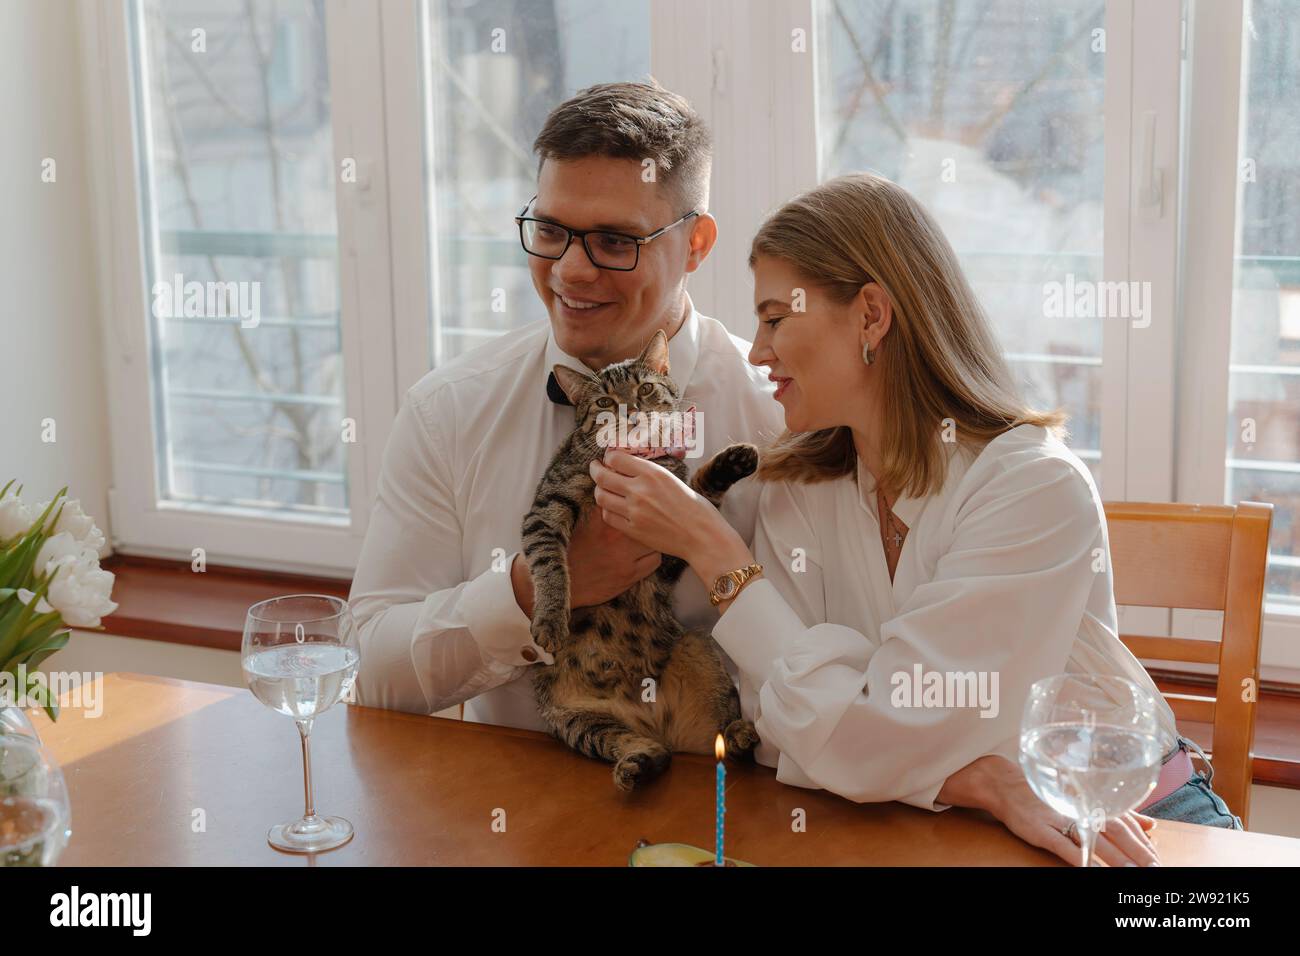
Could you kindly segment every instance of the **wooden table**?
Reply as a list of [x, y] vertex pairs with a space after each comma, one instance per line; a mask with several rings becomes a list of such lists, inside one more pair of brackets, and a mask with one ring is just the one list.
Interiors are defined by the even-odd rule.
[[[677, 755], [667, 773], [642, 792], [625, 796], [614, 789], [608, 766], [581, 756], [540, 733], [358, 707], [338, 706], [317, 720], [311, 743], [317, 810], [349, 818], [357, 832], [349, 845], [312, 857], [280, 853], [266, 843], [267, 828], [302, 815], [301, 747], [292, 721], [265, 708], [244, 689], [131, 674], [110, 674], [102, 680], [100, 718], [69, 707], [53, 725], [42, 715], [34, 721], [43, 740], [61, 763], [71, 793], [73, 837], [60, 862], [67, 865], [624, 865], [638, 838], [713, 847], [714, 762], [708, 757]], [[830, 794], [780, 785], [769, 768], [734, 764], [727, 767], [727, 854], [760, 865], [1053, 865], [1057, 858], [1021, 842], [986, 814], [956, 809], [937, 814], [898, 804], [858, 805]], [[1161, 821], [1153, 835], [1165, 865], [1300, 865], [1300, 840]], [[806, 811], [806, 833], [792, 830], [795, 809]], [[494, 832], [493, 819], [505, 811], [505, 832]]]

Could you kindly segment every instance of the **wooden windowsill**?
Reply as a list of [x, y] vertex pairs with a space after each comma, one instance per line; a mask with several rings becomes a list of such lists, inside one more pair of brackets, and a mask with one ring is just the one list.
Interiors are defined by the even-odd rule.
[[[202, 573], [193, 572], [187, 562], [115, 554], [103, 562], [103, 567], [117, 575], [112, 596], [119, 606], [116, 612], [103, 620], [105, 633], [237, 652], [240, 648], [245, 613], [253, 603], [279, 595], [297, 593], [320, 593], [347, 598], [351, 580], [210, 566]], [[1254, 782], [1300, 789], [1300, 688], [1266, 687], [1261, 692], [1256, 722]], [[1174, 671], [1152, 671], [1157, 684], [1163, 692], [1204, 693], [1208, 679]], [[1184, 722], [1179, 729], [1208, 751], [1212, 746], [1211, 726]]]
[[202, 572], [195, 572], [187, 562], [113, 554], [101, 564], [116, 576], [111, 598], [119, 605], [113, 614], [101, 620], [106, 633], [237, 652], [241, 646], [245, 614], [253, 604], [275, 596], [298, 593], [318, 593], [347, 598], [351, 587], [351, 580], [209, 566]]

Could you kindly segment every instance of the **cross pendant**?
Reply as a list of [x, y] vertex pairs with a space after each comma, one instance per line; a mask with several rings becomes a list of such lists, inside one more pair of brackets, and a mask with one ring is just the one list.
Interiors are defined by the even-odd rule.
[[901, 547], [902, 539], [901, 535], [897, 532], [894, 532], [893, 537], [893, 544], [895, 548]]

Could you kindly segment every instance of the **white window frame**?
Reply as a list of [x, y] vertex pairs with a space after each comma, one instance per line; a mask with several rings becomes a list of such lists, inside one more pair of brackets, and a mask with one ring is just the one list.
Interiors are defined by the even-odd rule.
[[[1235, 255], [1238, 235], [1237, 212], [1243, 187], [1238, 172], [1245, 136], [1246, 79], [1243, 75], [1245, 3], [1241, 0], [1191, 0], [1188, 34], [1190, 122], [1187, 126], [1187, 194], [1198, 198], [1187, 210], [1180, 366], [1184, 370], [1179, 394], [1177, 501], [1217, 503], [1225, 499], [1229, 380]], [[1261, 679], [1300, 684], [1300, 610], [1274, 602], [1266, 604], [1262, 634]], [[1199, 611], [1176, 611], [1173, 624], [1178, 633], [1210, 640], [1219, 635], [1222, 614]]]
[[[1151, 293], [1145, 327], [1135, 327], [1133, 321], [1106, 319], [1103, 332], [1102, 495], [1107, 501], [1171, 501], [1173, 492], [1178, 267], [1180, 147], [1181, 0], [1106, 0], [1104, 280], [1149, 282]], [[1169, 635], [1171, 612], [1164, 608], [1118, 607], [1120, 633]]]
[[[651, 47], [653, 69], [660, 82], [687, 98], [709, 126], [713, 137], [713, 174], [711, 180], [710, 211], [719, 223], [719, 238], [707, 261], [690, 279], [687, 287], [698, 310], [721, 321], [733, 333], [751, 340], [757, 328], [747, 265], [749, 243], [765, 216], [787, 199], [817, 184], [817, 155], [815, 103], [815, 43], [812, 0], [765, 4], [762, 16], [756, 16], [749, 0], [654, 0]], [[792, 53], [792, 30], [805, 30], [806, 53]]]
[[110, 525], [114, 550], [190, 561], [199, 547], [208, 563], [351, 576], [359, 553], [385, 443], [396, 409], [394, 298], [389, 272], [390, 231], [387, 150], [384, 128], [380, 6], [359, 0], [327, 0], [328, 50], [335, 160], [356, 159], [356, 183], [336, 182], [341, 339], [345, 362], [345, 404], [342, 416], [355, 420], [357, 441], [346, 450], [349, 518], [331, 522], [232, 509], [198, 508], [159, 502], [154, 462], [145, 241], [138, 170], [149, 171], [147, 157], [140, 157], [128, 1], [80, 6], [86, 50], [85, 92], [91, 118], [90, 140], [102, 161], [91, 166], [105, 310], [103, 315], [112, 458]]

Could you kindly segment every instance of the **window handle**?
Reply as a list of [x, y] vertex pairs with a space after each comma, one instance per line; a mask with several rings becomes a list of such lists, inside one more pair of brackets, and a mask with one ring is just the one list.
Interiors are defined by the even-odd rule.
[[1155, 146], [1157, 127], [1157, 112], [1150, 110], [1143, 113], [1141, 148], [1141, 178], [1138, 194], [1138, 204], [1149, 212], [1148, 218], [1160, 218], [1163, 214], [1163, 170], [1155, 166]]

